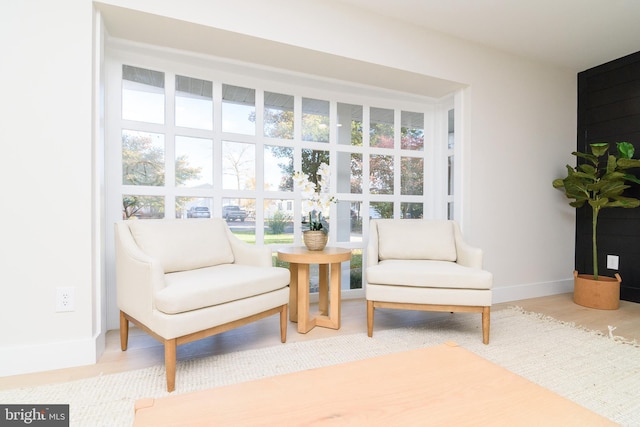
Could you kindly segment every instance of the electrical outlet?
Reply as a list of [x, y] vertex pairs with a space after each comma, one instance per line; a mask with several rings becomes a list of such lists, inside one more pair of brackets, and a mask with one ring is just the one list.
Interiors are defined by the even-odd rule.
[[619, 257], [616, 255], [607, 255], [607, 269], [614, 270], [618, 270], [619, 262]]
[[70, 312], [75, 310], [75, 288], [71, 287], [58, 287], [56, 294], [56, 312]]

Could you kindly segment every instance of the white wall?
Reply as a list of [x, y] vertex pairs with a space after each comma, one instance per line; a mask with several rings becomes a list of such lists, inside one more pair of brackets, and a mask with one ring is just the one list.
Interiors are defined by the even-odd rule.
[[[92, 285], [92, 161], [92, 4], [82, 0], [63, 0], [54, 2], [40, 1], [6, 2], [1, 6], [0, 47], [2, 62], [0, 69], [0, 102], [2, 106], [0, 173], [2, 207], [0, 215], [0, 376], [95, 362], [95, 340], [93, 328]], [[76, 311], [67, 313], [55, 313], [56, 287], [74, 287]]]
[[[574, 214], [562, 195], [551, 187], [551, 180], [561, 174], [575, 146], [576, 112], [576, 71], [537, 63], [372, 15], [367, 15], [329, 0], [203, 1], [105, 0], [106, 5], [121, 6], [311, 50], [466, 84], [463, 96], [465, 118], [464, 139], [464, 230], [468, 241], [485, 249], [485, 267], [495, 274], [495, 302], [569, 291], [573, 266]], [[95, 360], [100, 322], [92, 329], [92, 318], [102, 310], [99, 298], [92, 300], [92, 277], [99, 276], [92, 267], [92, 111], [92, 5], [90, 0], [62, 0], [55, 2], [15, 2], [3, 6], [0, 46], [5, 55], [1, 72], [3, 115], [12, 119], [0, 128], [3, 151], [0, 159], [4, 206], [0, 214], [0, 245], [3, 280], [0, 289], [1, 342], [0, 375], [87, 363]], [[54, 295], [56, 286], [75, 286], [77, 311], [70, 313], [54, 313]], [[34, 358], [27, 358], [34, 350], [43, 350]], [[282, 58], [283, 66], [296, 58]]]

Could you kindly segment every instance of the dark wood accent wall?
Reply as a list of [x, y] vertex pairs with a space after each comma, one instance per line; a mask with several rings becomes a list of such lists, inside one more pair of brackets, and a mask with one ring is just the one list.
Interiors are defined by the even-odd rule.
[[[578, 74], [578, 92], [577, 145], [578, 151], [585, 151], [589, 143], [600, 142], [614, 142], [625, 141], [633, 144], [636, 151], [634, 158], [640, 158], [640, 52], [633, 54], [585, 71]], [[613, 276], [617, 271], [607, 269], [607, 255], [619, 255], [619, 273], [622, 278], [621, 299], [631, 301], [640, 302], [640, 208], [630, 209], [613, 208], [602, 210], [599, 216], [598, 227], [598, 267], [601, 275]], [[575, 263], [577, 271], [587, 274], [592, 274], [591, 217], [591, 208], [582, 208], [577, 211], [576, 242], [576, 256]], [[640, 186], [634, 185], [626, 194], [640, 198]]]

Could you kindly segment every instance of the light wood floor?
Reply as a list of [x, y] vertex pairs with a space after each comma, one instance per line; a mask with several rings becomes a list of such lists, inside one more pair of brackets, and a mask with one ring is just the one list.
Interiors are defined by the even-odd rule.
[[[127, 352], [121, 352], [118, 331], [108, 331], [106, 339], [106, 350], [97, 363], [93, 365], [0, 378], [0, 390], [68, 381], [100, 375], [121, 372], [163, 364], [164, 350], [161, 344], [141, 331], [131, 328]], [[573, 322], [579, 326], [608, 333], [608, 325], [615, 326], [615, 335], [640, 342], [640, 304], [622, 301], [619, 310], [596, 310], [573, 304], [571, 293], [498, 304], [492, 307], [493, 311], [516, 305], [526, 310], [545, 314], [562, 321]], [[213, 337], [178, 347], [178, 361], [218, 353], [224, 353], [271, 346], [280, 344], [278, 315]], [[343, 300], [342, 305], [341, 330], [316, 327], [306, 334], [297, 333], [296, 324], [289, 323], [287, 343], [361, 332], [366, 332], [366, 305], [364, 300]], [[374, 331], [409, 326], [451, 314], [441, 313], [376, 309]], [[479, 313], [458, 313], [454, 315], [477, 315], [480, 323]]]

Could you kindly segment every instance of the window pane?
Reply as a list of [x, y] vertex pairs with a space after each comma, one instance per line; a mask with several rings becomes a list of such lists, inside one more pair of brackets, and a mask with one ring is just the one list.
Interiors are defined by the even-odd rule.
[[195, 138], [182, 136], [176, 136], [175, 147], [175, 183], [177, 187], [202, 188], [213, 188], [213, 142], [208, 139]]
[[122, 200], [123, 212], [123, 219], [132, 219], [136, 218], [141, 219], [160, 219], [164, 218], [164, 196], [158, 196], [128, 195], [123, 195]]
[[370, 194], [394, 194], [394, 181], [393, 156], [383, 155], [371, 155], [370, 160]]
[[225, 132], [230, 132], [249, 135], [255, 135], [255, 89], [251, 89], [223, 84], [222, 87], [223, 92], [222, 97], [222, 130]]
[[211, 218], [212, 203], [212, 198], [198, 197], [176, 197], [176, 204], [175, 208], [176, 212], [176, 218]]
[[293, 184], [292, 175], [294, 171], [293, 164], [293, 147], [269, 146], [265, 146], [264, 151], [264, 180], [265, 190], [270, 191], [293, 191]]
[[390, 148], [394, 148], [394, 111], [390, 109], [375, 108], [371, 106], [370, 113], [370, 147]]
[[393, 202], [371, 202], [369, 209], [369, 219], [388, 218], [393, 218]]
[[176, 75], [175, 83], [176, 87], [175, 100], [175, 124], [178, 126], [209, 130], [213, 130], [213, 109], [212, 82], [193, 78]]
[[423, 218], [423, 203], [414, 203], [402, 202], [401, 205], [401, 212], [402, 218], [408, 219], [415, 218]]
[[362, 175], [363, 171], [362, 158], [362, 153], [337, 152], [337, 159], [338, 163], [337, 168], [337, 191], [341, 193], [362, 194]]
[[454, 191], [453, 192], [454, 186], [454, 157], [452, 156], [448, 156], [448, 195], [453, 195]]
[[164, 107], [165, 103], [164, 90], [164, 73], [125, 65], [123, 65], [122, 96], [122, 118], [126, 120], [130, 120], [161, 124], [164, 124]]
[[330, 158], [329, 151], [318, 150], [302, 149], [302, 172], [307, 175], [312, 182], [317, 183], [317, 172], [321, 163], [326, 163], [328, 166], [330, 163]]
[[448, 111], [448, 149], [453, 149], [454, 147], [454, 140], [455, 142], [454, 135], [454, 109]]
[[401, 195], [423, 195], [424, 177], [424, 158], [405, 157], [401, 157]]
[[343, 283], [349, 283], [349, 289], [362, 289], [362, 249], [353, 249], [351, 259], [348, 263], [349, 280], [343, 280], [342, 284]]
[[338, 143], [343, 145], [362, 146], [363, 132], [362, 124], [363, 116], [363, 107], [359, 105], [355, 105], [339, 103], [337, 104], [338, 126]]
[[360, 202], [344, 200], [339, 200], [337, 203], [337, 220], [329, 224], [333, 227], [337, 227], [337, 240], [340, 242], [362, 242], [362, 216], [360, 211], [361, 209], [362, 203]]
[[122, 158], [123, 184], [130, 185], [164, 186], [165, 181], [165, 165], [164, 160], [165, 146], [164, 135], [152, 133], [124, 130], [122, 132]]
[[223, 189], [246, 190], [255, 190], [255, 145], [247, 143], [238, 143], [225, 141], [222, 146], [223, 170]]
[[293, 226], [293, 200], [271, 200], [267, 199], [264, 203], [265, 231], [264, 244], [292, 244], [294, 241]]
[[424, 114], [411, 112], [401, 111], [401, 149], [417, 150], [422, 151], [424, 148]]
[[302, 98], [302, 141], [329, 142], [329, 102], [327, 101], [306, 98]]
[[254, 244], [256, 242], [255, 231], [255, 214], [256, 204], [255, 199], [231, 198], [223, 198], [222, 201], [223, 206], [222, 211], [222, 217], [225, 218], [232, 232], [243, 241]]
[[264, 134], [266, 137], [287, 139], [293, 139], [294, 135], [294, 115], [293, 111], [294, 105], [294, 97], [290, 95], [286, 95], [269, 92], [264, 92]]

